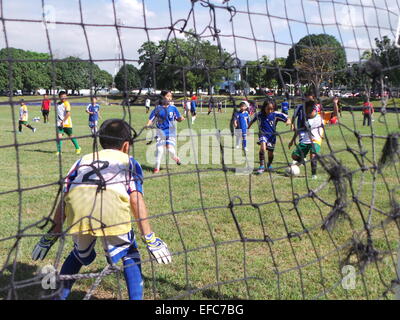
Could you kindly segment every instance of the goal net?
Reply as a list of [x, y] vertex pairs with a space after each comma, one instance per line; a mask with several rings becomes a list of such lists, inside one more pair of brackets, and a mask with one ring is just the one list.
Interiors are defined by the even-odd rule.
[[[397, 1], [375, 0], [315, 0], [251, 1], [247, 0], [147, 1], [132, 0], [86, 1], [35, 1], [1, 0], [0, 5], [1, 38], [0, 63], [0, 161], [0, 299], [50, 299], [58, 297], [63, 282], [75, 280], [69, 299], [128, 299], [123, 264], [108, 264], [99, 240], [95, 246], [97, 258], [78, 273], [62, 274], [61, 267], [75, 245], [66, 225], [44, 260], [33, 261], [30, 254], [41, 237], [51, 230], [58, 203], [65, 200], [64, 188], [69, 168], [82, 156], [101, 150], [98, 137], [89, 129], [86, 108], [95, 95], [100, 106], [99, 124], [110, 118], [124, 119], [131, 126], [134, 138], [130, 153], [143, 169], [144, 199], [153, 231], [168, 245], [172, 258], [171, 264], [158, 264], [147, 250], [132, 216], [132, 223], [140, 253], [145, 299], [394, 299], [399, 290], [400, 142], [400, 56], [396, 36], [400, 8]], [[155, 121], [148, 129], [148, 118], [159, 103], [161, 90], [172, 90], [172, 103], [185, 119], [178, 124], [175, 149], [182, 165], [170, 158], [171, 150], [165, 149], [159, 172], [154, 172], [158, 144]], [[67, 91], [74, 134], [69, 136], [64, 124], [64, 136], [57, 130], [59, 91]], [[248, 103], [249, 122], [258, 115], [248, 132], [244, 146], [239, 116], [242, 100]], [[277, 113], [265, 123], [277, 130], [265, 133], [260, 119], [265, 116], [265, 101], [272, 101]], [[322, 118], [323, 139], [314, 136], [311, 119]], [[45, 124], [42, 100], [46, 92], [50, 101], [49, 119]], [[105, 188], [98, 188], [97, 195], [87, 206], [100, 206]], [[306, 109], [309, 100], [314, 101], [312, 117]], [[304, 135], [318, 139], [304, 144]], [[100, 210], [102, 215], [113, 215], [108, 211]]]

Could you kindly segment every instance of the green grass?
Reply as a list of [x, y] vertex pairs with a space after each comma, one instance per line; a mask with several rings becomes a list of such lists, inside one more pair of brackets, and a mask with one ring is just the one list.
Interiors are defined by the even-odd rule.
[[[383, 231], [379, 223], [386, 218], [381, 212], [390, 213], [391, 207], [389, 191], [399, 185], [399, 164], [388, 166], [380, 175], [373, 170], [361, 171], [355, 156], [344, 150], [348, 147], [357, 151], [356, 156], [366, 167], [370, 167], [379, 160], [385, 139], [365, 137], [361, 140], [364, 157], [359, 156], [360, 147], [352, 130], [371, 135], [371, 128], [362, 127], [361, 112], [353, 115], [345, 111], [341, 122], [346, 126], [327, 127], [327, 138], [322, 145], [322, 155], [334, 152], [346, 167], [353, 171], [352, 180], [353, 191], [360, 201], [360, 207], [353, 201], [349, 185], [347, 196], [347, 211], [354, 225], [342, 218], [331, 233], [321, 230], [322, 219], [328, 215], [336, 198], [335, 189], [331, 181], [325, 185], [328, 175], [319, 164], [317, 181], [310, 179], [310, 167], [307, 163], [307, 176], [302, 166], [300, 176], [293, 179], [284, 176], [284, 170], [291, 153], [287, 146], [292, 134], [284, 133], [277, 144], [274, 163], [275, 171], [271, 174], [244, 176], [230, 170], [223, 172], [221, 164], [204, 164], [170, 165], [167, 175], [166, 165], [158, 176], [152, 173], [153, 163], [146, 160], [146, 152], [155, 145], [148, 146], [144, 141], [135, 143], [133, 154], [145, 170], [144, 190], [153, 228], [159, 236], [167, 242], [173, 255], [173, 263], [169, 265], [151, 264], [144, 246], [139, 240], [143, 261], [142, 269], [145, 280], [145, 299], [187, 298], [198, 299], [355, 299], [379, 298], [396, 275], [394, 264], [399, 233], [394, 223], [388, 224]], [[54, 119], [51, 124], [33, 123], [38, 129], [34, 135], [27, 129], [14, 137], [11, 107], [3, 106], [0, 110], [1, 145], [13, 145], [0, 150], [0, 210], [2, 217], [0, 221], [0, 289], [14, 282], [33, 278], [44, 265], [54, 264], [61, 242], [54, 246], [45, 261], [33, 262], [30, 258], [31, 251], [43, 231], [31, 225], [50, 213], [58, 187], [56, 183], [67, 171], [77, 158], [72, 143], [64, 141], [61, 163], [55, 153], [55, 141], [35, 143], [55, 138]], [[393, 250], [376, 264], [370, 264], [363, 275], [358, 274], [355, 290], [344, 290], [340, 284], [341, 278], [340, 261], [345, 257], [354, 232], [364, 230], [362, 219], [371, 214], [371, 225], [378, 226], [371, 232], [375, 248], [382, 251]], [[112, 299], [127, 298], [122, 274], [113, 274], [104, 279], [92, 297], [99, 299]], [[231, 115], [229, 111], [215, 116], [199, 114], [193, 129], [227, 129]], [[75, 134], [79, 136], [90, 134], [84, 107], [73, 107], [72, 116]], [[386, 114], [387, 127], [376, 120], [373, 124], [373, 131], [376, 137], [399, 131], [399, 121], [396, 114]], [[145, 125], [147, 116], [143, 107], [132, 107], [132, 126], [138, 130]], [[42, 291], [39, 285], [35, 284], [16, 291], [19, 299], [36, 299]], [[74, 287], [72, 299], [81, 299], [95, 280], [78, 280]], [[85, 273], [101, 271], [106, 265], [99, 243], [97, 261], [81, 270]], [[123, 116], [123, 109], [118, 106], [102, 106], [103, 119]], [[57, 269], [72, 249], [72, 240], [67, 236]], [[92, 150], [92, 138], [83, 138], [79, 140], [84, 155]], [[294, 211], [293, 195], [306, 196], [310, 190], [318, 190], [316, 198], [302, 197]], [[40, 115], [39, 107], [30, 106], [29, 119]], [[254, 135], [249, 135], [249, 144], [255, 144], [254, 159], [259, 159]], [[254, 241], [242, 242], [232, 212], [243, 236]], [[189, 142], [187, 137], [177, 142], [180, 148]], [[18, 250], [12, 250], [20, 230]], [[0, 292], [0, 298], [8, 298], [8, 290]], [[228, 208], [231, 198], [236, 205], [232, 211]], [[189, 127], [185, 121], [179, 125], [179, 130]], [[300, 237], [288, 238], [288, 233], [300, 234]], [[275, 241], [271, 242], [262, 241], [266, 235]], [[279, 131], [288, 130], [283, 124], [279, 124]], [[227, 153], [232, 151], [226, 144], [223, 150]], [[33, 143], [14, 147], [15, 143]], [[24, 192], [3, 193], [20, 189]]]

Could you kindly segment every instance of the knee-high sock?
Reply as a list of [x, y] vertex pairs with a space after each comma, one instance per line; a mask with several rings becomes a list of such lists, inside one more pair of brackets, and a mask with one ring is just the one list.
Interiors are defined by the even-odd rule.
[[78, 142], [79, 141], [75, 138], [72, 138], [71, 140], [75, 147], [75, 149], [79, 149], [80, 148]]
[[161, 160], [163, 155], [164, 150], [164, 146], [162, 145], [158, 145], [156, 148], [156, 169], [160, 169]]
[[61, 140], [57, 142], [57, 151], [60, 152], [61, 152], [62, 146], [62, 140]]
[[316, 175], [317, 171], [317, 160], [314, 156], [311, 160], [311, 167], [312, 175]]
[[268, 162], [267, 166], [269, 167], [272, 163], [274, 158], [274, 154], [270, 152], [268, 152]]
[[[82, 262], [78, 260], [72, 250], [69, 256], [68, 256], [63, 265], [61, 269], [60, 275], [71, 275], [79, 273], [80, 270], [82, 266]], [[62, 289], [60, 295], [60, 299], [62, 300], [66, 300], [70, 293], [75, 280], [64, 280], [66, 281], [62, 281]]]
[[22, 133], [22, 125], [20, 123], [18, 127], [20, 133], [21, 131]]
[[264, 151], [259, 151], [260, 166], [264, 166], [265, 164], [265, 155]]
[[127, 258], [123, 260], [124, 270], [124, 275], [126, 283], [128, 289], [129, 299], [132, 300], [143, 300], [143, 281], [141, 271], [140, 259], [132, 258]]

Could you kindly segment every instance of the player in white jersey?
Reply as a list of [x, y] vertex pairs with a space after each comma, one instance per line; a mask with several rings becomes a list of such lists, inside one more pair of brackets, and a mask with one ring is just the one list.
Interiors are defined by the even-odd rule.
[[317, 161], [316, 157], [320, 152], [323, 136], [324, 135], [323, 120], [317, 112], [314, 101], [310, 100], [305, 103], [305, 110], [306, 120], [304, 124], [304, 128], [297, 130], [289, 144], [289, 149], [293, 145], [298, 134], [299, 137], [299, 143], [295, 149], [292, 154], [293, 164], [302, 163], [309, 152], [311, 153], [311, 164], [312, 178], [315, 179], [317, 178], [316, 171], [317, 173]]
[[145, 104], [146, 112], [147, 114], [150, 110], [151, 102], [152, 101], [148, 98], [145, 99]]
[[24, 126], [32, 130], [32, 132], [34, 132], [37, 130], [29, 124], [28, 119], [29, 119], [28, 114], [28, 109], [23, 99], [21, 99], [20, 102], [21, 108], [20, 106], [19, 117], [19, 123], [18, 130], [19, 128], [19, 133], [22, 133], [22, 126]]
[[[143, 293], [143, 280], [141, 272], [140, 256], [131, 224], [131, 212], [137, 223], [148, 249], [157, 262], [166, 264], [171, 262], [171, 256], [167, 246], [163, 241], [156, 237], [150, 226], [146, 207], [143, 196], [143, 174], [140, 164], [128, 154], [133, 140], [130, 126], [125, 121], [118, 119], [109, 119], [102, 124], [98, 133], [103, 150], [84, 156], [73, 165], [64, 181], [64, 202], [58, 205], [54, 219], [54, 226], [47, 235], [43, 236], [33, 250], [32, 255], [33, 260], [43, 260], [52, 246], [63, 232], [62, 227], [65, 220], [66, 226], [65, 233], [73, 236], [74, 247], [61, 268], [60, 275], [69, 275], [78, 274], [82, 266], [91, 264], [96, 257], [95, 244], [97, 239], [101, 240], [108, 263], [112, 266], [122, 259], [123, 263], [123, 269], [130, 299], [142, 299]], [[66, 280], [61, 282], [61, 287], [58, 293], [60, 299], [65, 299], [69, 296], [74, 280]]]

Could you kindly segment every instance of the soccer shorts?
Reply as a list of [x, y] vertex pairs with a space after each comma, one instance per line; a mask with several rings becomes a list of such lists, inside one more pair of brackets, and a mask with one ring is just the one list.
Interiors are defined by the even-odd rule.
[[321, 147], [319, 144], [315, 143], [308, 144], [300, 143], [299, 143], [293, 153], [291, 154], [301, 158], [302, 159], [307, 156], [308, 153], [311, 152], [311, 154], [318, 154], [320, 151]]
[[45, 116], [49, 115], [49, 110], [42, 110], [42, 115]]
[[274, 151], [275, 146], [276, 142], [276, 138], [275, 136], [259, 135], [259, 140], [258, 144], [265, 143], [266, 143], [266, 147], [268, 151]]
[[246, 139], [247, 135], [247, 129], [243, 129], [237, 128], [239, 129], [235, 129], [235, 135], [238, 137], [243, 137], [241, 138]]
[[140, 255], [133, 230], [123, 235], [97, 237], [85, 234], [76, 234], [73, 236], [74, 246], [73, 253], [85, 265], [90, 264], [94, 259], [96, 255], [95, 250], [95, 244], [98, 237], [101, 240], [107, 261], [111, 264], [115, 264], [122, 258], [132, 258], [140, 261]]
[[59, 134], [64, 134], [64, 133], [68, 135], [69, 136], [71, 136], [73, 133], [73, 131], [71, 127], [57, 127], [57, 130]]
[[96, 121], [89, 121], [89, 128], [92, 128], [90, 129], [97, 127], [98, 123], [97, 119]]
[[156, 146], [167, 145], [177, 146], [176, 145], [176, 140], [175, 136], [165, 136], [161, 137], [157, 136], [156, 139]]
[[19, 125], [28, 125], [28, 121], [19, 121]]

